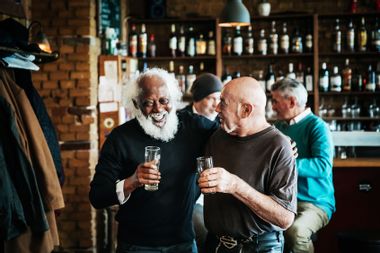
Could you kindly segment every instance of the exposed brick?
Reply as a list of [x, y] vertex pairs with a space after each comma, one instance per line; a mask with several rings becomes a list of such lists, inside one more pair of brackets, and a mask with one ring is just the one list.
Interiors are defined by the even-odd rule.
[[89, 72], [81, 71], [74, 71], [76, 72], [71, 72], [70, 75], [72, 79], [88, 79], [90, 78], [90, 74]]
[[50, 73], [50, 80], [68, 80], [69, 78], [69, 72], [61, 71], [58, 71]]
[[86, 106], [91, 105], [91, 103], [90, 98], [79, 97], [75, 99], [75, 105], [78, 106]]
[[58, 82], [56, 81], [45, 81], [42, 86], [45, 89], [57, 89], [58, 87]]
[[61, 54], [69, 53], [73, 53], [74, 51], [74, 47], [69, 45], [62, 45], [59, 49]]
[[57, 64], [55, 63], [52, 63], [48, 64], [43, 65], [43, 66], [42, 68], [44, 72], [47, 71], [47, 72], [56, 71], [57, 69]]
[[76, 159], [71, 159], [69, 162], [69, 166], [72, 167], [88, 167], [89, 165], [88, 161], [84, 160]]
[[66, 80], [64, 81], [60, 81], [59, 86], [61, 89], [69, 89], [74, 87], [74, 81], [70, 81]]

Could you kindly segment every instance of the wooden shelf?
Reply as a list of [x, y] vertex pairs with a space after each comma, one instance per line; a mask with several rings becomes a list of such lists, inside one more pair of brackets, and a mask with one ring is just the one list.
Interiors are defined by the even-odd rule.
[[375, 57], [380, 56], [380, 52], [368, 51], [364, 52], [343, 52], [339, 53], [333, 52], [322, 52], [318, 55], [321, 57], [356, 57], [369, 56], [373, 56]]
[[248, 59], [269, 58], [293, 58], [298, 57], [296, 58], [309, 57], [313, 57], [313, 54], [311, 53], [292, 53], [288, 54], [279, 54], [275, 55], [271, 54], [265, 55], [239, 55], [241, 56], [235, 55], [222, 55], [223, 60], [229, 60]]
[[129, 20], [128, 19], [128, 23], [139, 24], [143, 24], [141, 23], [148, 24], [166, 24], [177, 23], [175, 24], [182, 23], [188, 23], [195, 22], [193, 23], [210, 22], [210, 21], [215, 22], [216, 20], [217, 19], [210, 17], [192, 17], [190, 18], [175, 18], [155, 19], [137, 19], [133, 18]]
[[361, 12], [353, 13], [349, 12], [345, 13], [329, 13], [321, 14], [320, 13], [319, 18], [328, 18], [332, 19], [341, 18], [360, 17], [369, 17], [376, 16], [380, 15], [380, 12], [372, 11], [374, 12], [367, 12], [363, 13]]
[[343, 159], [335, 158], [333, 163], [333, 167], [335, 168], [354, 167], [360, 168], [365, 167], [379, 167], [380, 169], [380, 158], [353, 158]]
[[196, 61], [203, 60], [216, 60], [216, 57], [214, 56], [193, 56], [195, 57], [186, 56], [182, 57], [182, 56], [175, 57], [169, 56], [158, 56], [156, 57], [148, 57], [142, 58], [144, 57], [138, 57], [138, 60], [141, 61], [164, 61], [177, 60], [175, 61], [182, 60], [187, 60], [185, 61], [192, 60], [198, 60]]
[[300, 13], [296, 12], [284, 12], [280, 13], [272, 13], [271, 15], [267, 16], [255, 16], [252, 18], [252, 22], [264, 20], [262, 21], [268, 20], [270, 21], [275, 20], [288, 19], [286, 20], [293, 19], [298, 19], [313, 18], [313, 13], [308, 13], [304, 12]]
[[371, 92], [369, 91], [352, 91], [346, 92], [348, 91], [344, 91], [340, 92], [319, 92], [320, 96], [355, 96], [361, 95], [368, 96], [378, 96], [380, 95], [380, 91]]
[[373, 121], [380, 120], [380, 117], [355, 117], [351, 118], [335, 117], [323, 117], [323, 120], [328, 121], [332, 120], [343, 121]]

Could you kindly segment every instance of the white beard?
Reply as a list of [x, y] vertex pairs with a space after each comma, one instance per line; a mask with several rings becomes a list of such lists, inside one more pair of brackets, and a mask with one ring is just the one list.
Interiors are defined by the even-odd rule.
[[[178, 118], [175, 109], [172, 109], [170, 113], [166, 111], [159, 113], [152, 114], [147, 116], [148, 117], [144, 116], [141, 110], [135, 110], [134, 114], [141, 127], [142, 127], [145, 133], [155, 139], [161, 140], [167, 142], [174, 138], [177, 132], [178, 128]], [[165, 123], [163, 127], [159, 127], [153, 124], [152, 118], [161, 118], [167, 116]]]

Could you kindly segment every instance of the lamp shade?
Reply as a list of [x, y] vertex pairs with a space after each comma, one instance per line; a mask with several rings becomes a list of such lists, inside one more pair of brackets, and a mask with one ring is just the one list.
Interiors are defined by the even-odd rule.
[[241, 0], [227, 0], [227, 2], [224, 8], [221, 13], [220, 18], [219, 26], [226, 27], [246, 26], [250, 25], [250, 15], [248, 10], [244, 5]]

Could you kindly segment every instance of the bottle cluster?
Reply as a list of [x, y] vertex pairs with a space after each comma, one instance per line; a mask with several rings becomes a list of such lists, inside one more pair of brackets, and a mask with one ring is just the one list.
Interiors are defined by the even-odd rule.
[[341, 53], [342, 51], [351, 52], [366, 52], [371, 51], [376, 52], [380, 52], [380, 31], [379, 20], [377, 17], [375, 21], [371, 26], [367, 25], [365, 17], [362, 17], [359, 23], [355, 25], [353, 20], [349, 20], [345, 27], [342, 27], [340, 19], [336, 19], [333, 31], [332, 40], [333, 41], [332, 50], [334, 52]]
[[266, 30], [263, 28], [259, 30], [258, 36], [255, 37], [251, 24], [243, 34], [240, 27], [236, 27], [234, 31], [228, 30], [224, 33], [223, 38], [222, 53], [225, 55], [253, 55], [255, 54], [262, 55], [273, 54], [271, 55], [294, 53], [305, 53], [312, 52], [313, 48], [313, 37], [311, 29], [307, 29], [303, 34], [297, 25], [291, 34], [288, 31], [287, 22], [283, 22], [280, 26], [277, 26], [276, 21], [272, 21], [270, 30]]
[[[206, 34], [196, 31], [192, 25], [188, 26], [171, 24], [170, 29], [170, 33], [167, 46], [167, 48], [161, 50], [163, 51], [169, 50], [170, 57], [181, 57], [188, 56], [190, 57], [207, 55], [212, 56], [216, 56], [216, 44], [214, 32], [212, 29]], [[136, 24], [131, 24], [131, 31], [128, 37], [129, 50], [128, 55], [135, 57], [156, 57], [157, 46], [155, 42], [155, 36], [153, 33], [149, 35], [149, 42], [145, 24], [141, 24], [140, 32], [137, 32]]]
[[320, 91], [324, 92], [331, 91], [339, 92], [344, 91], [369, 91], [373, 92], [376, 91], [380, 91], [380, 62], [377, 63], [376, 71], [372, 64], [369, 64], [366, 72], [363, 72], [356, 69], [353, 70], [350, 65], [350, 60], [346, 58], [344, 67], [340, 71], [338, 65], [331, 66], [332, 72], [327, 67], [327, 63], [325, 62], [322, 63], [319, 75], [319, 87]]
[[[296, 63], [292, 62], [288, 62], [287, 69], [282, 69], [283, 64], [276, 65], [272, 64], [268, 64], [266, 70], [262, 69], [250, 75], [257, 79], [264, 91], [270, 92], [273, 84], [277, 81], [285, 77], [294, 79], [302, 83], [308, 91], [313, 91], [313, 78], [312, 67], [308, 66], [301, 62]], [[225, 83], [235, 78], [240, 76], [240, 72], [238, 70], [232, 74], [230, 74], [226, 66], [222, 78], [222, 82]]]

